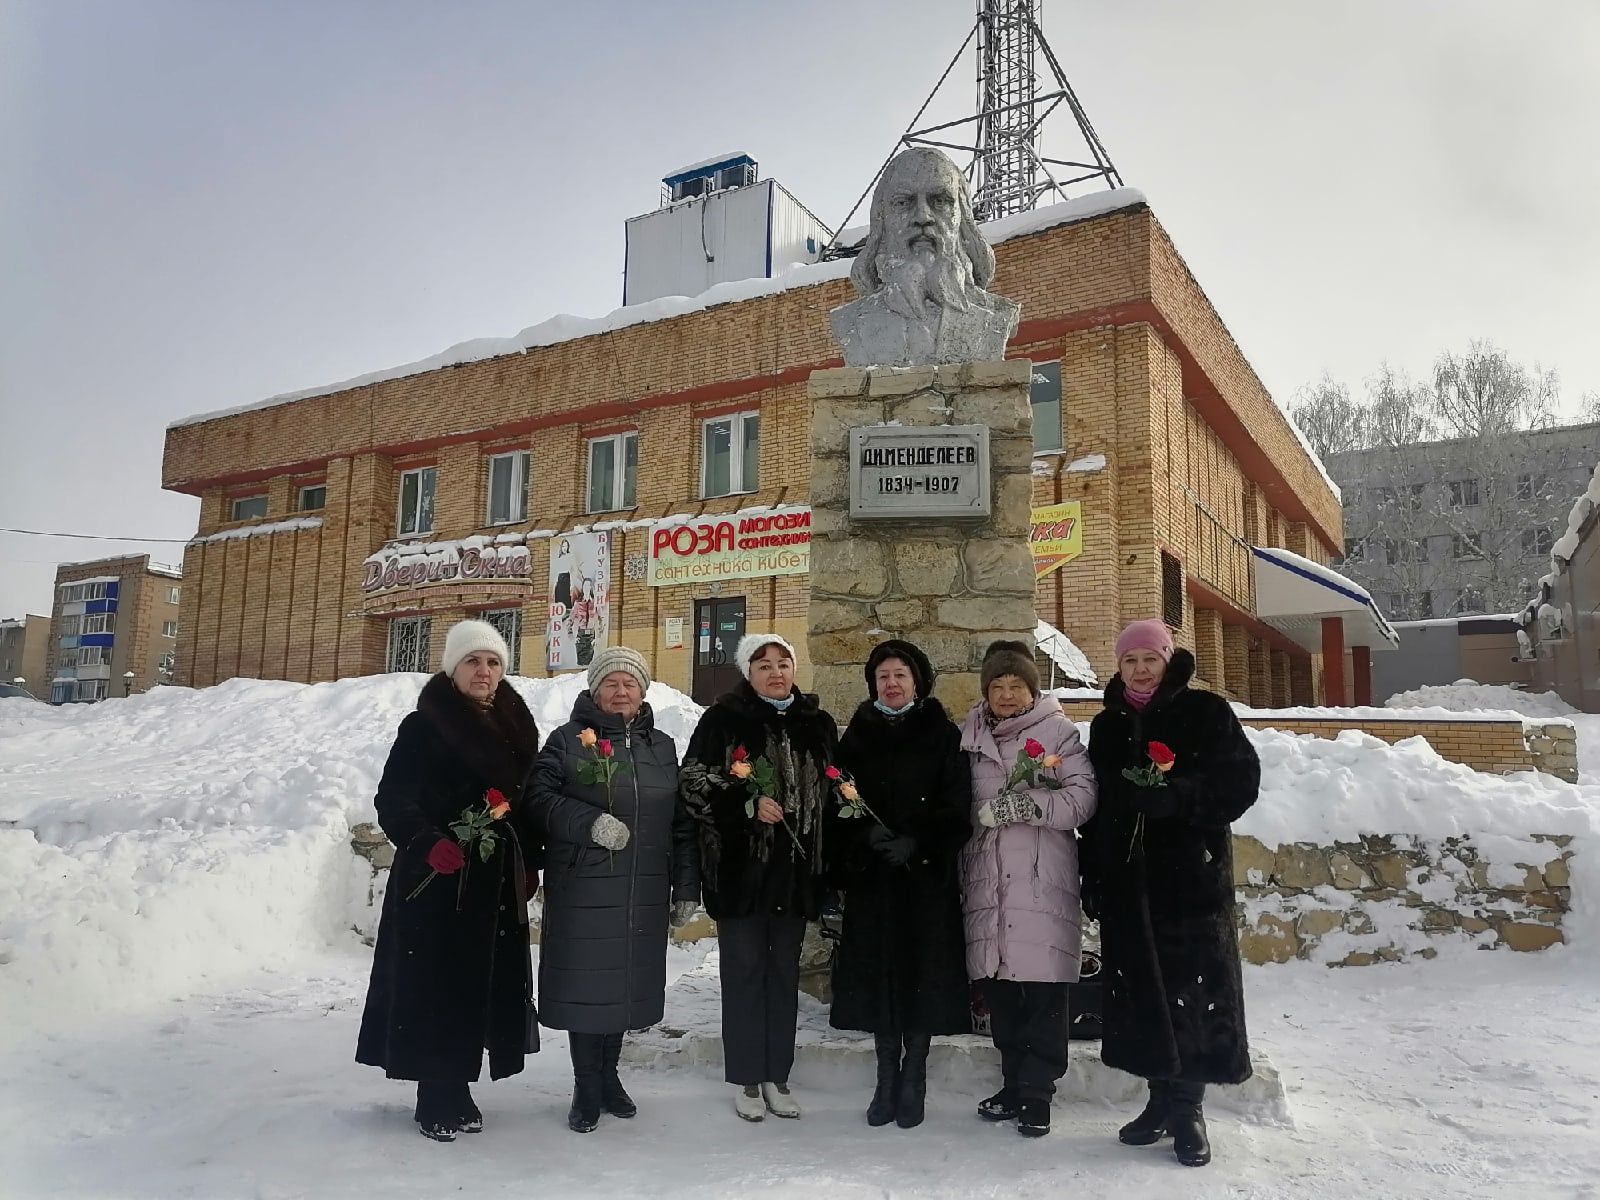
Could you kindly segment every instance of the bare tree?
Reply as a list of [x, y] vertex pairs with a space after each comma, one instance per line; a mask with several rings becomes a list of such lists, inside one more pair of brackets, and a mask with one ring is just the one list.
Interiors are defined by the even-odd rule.
[[1474, 339], [1465, 355], [1441, 354], [1434, 368], [1435, 412], [1448, 437], [1491, 438], [1507, 433], [1553, 426], [1555, 402], [1559, 388], [1557, 374], [1535, 365], [1531, 370], [1509, 359], [1505, 352], [1487, 341]]
[[1426, 386], [1414, 382], [1404, 373], [1385, 363], [1380, 366], [1378, 374], [1365, 382], [1368, 396], [1366, 427], [1369, 436], [1366, 446], [1406, 447], [1436, 437], [1432, 416], [1432, 393]]
[[1366, 412], [1362, 406], [1352, 400], [1346, 387], [1326, 373], [1320, 381], [1299, 390], [1288, 408], [1289, 417], [1306, 437], [1318, 455], [1325, 460], [1331, 455], [1367, 446]]

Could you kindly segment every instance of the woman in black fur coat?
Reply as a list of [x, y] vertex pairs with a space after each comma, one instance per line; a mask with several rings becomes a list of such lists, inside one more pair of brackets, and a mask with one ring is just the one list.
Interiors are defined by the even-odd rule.
[[865, 668], [869, 699], [858, 707], [839, 743], [838, 761], [872, 814], [842, 817], [837, 803], [829, 807], [835, 876], [844, 894], [844, 927], [833, 966], [831, 1025], [874, 1033], [878, 1083], [867, 1112], [868, 1125], [914, 1128], [924, 1117], [927, 1057], [932, 1036], [972, 1032], [957, 859], [970, 834], [970, 771], [960, 747], [960, 731], [931, 692], [936, 674], [924, 653], [909, 641], [889, 640], [874, 647]]
[[[521, 783], [538, 750], [538, 730], [523, 700], [502, 677], [510, 654], [497, 631], [483, 621], [468, 620], [451, 627], [443, 657], [444, 669], [424, 685], [415, 711], [402, 720], [378, 788], [375, 805], [380, 825], [396, 850], [384, 900], [356, 1056], [358, 1062], [383, 1068], [389, 1077], [418, 1081], [415, 1119], [424, 1135], [442, 1142], [483, 1128], [482, 1117], [470, 1093], [487, 1049], [491, 1079], [521, 1072], [525, 1054], [537, 1049], [537, 1016], [534, 1012], [527, 907], [538, 839], [519, 794]], [[474, 845], [469, 859], [450, 827], [465, 809], [481, 808], [490, 789], [496, 789], [511, 807], [494, 825], [497, 847], [485, 860]]]
[[[796, 1119], [802, 1112], [788, 1087], [796, 1031], [799, 959], [807, 921], [817, 919], [829, 864], [824, 819], [832, 788], [825, 773], [834, 758], [838, 735], [833, 717], [794, 685], [793, 646], [775, 633], [748, 634], [737, 644], [736, 661], [745, 681], [705, 711], [690, 741], [680, 774], [681, 793], [698, 829], [704, 906], [718, 928], [726, 1080], [736, 1086], [735, 1111], [744, 1120], [759, 1121], [767, 1114]], [[766, 791], [751, 787], [770, 773]]]
[[1106, 992], [1101, 1054], [1109, 1065], [1149, 1079], [1149, 1100], [1142, 1113], [1118, 1133], [1123, 1143], [1147, 1146], [1171, 1134], [1179, 1162], [1197, 1167], [1211, 1160], [1202, 1107], [1206, 1083], [1239, 1083], [1251, 1076], [1236, 928], [1230, 825], [1256, 802], [1260, 762], [1229, 704], [1217, 694], [1188, 688], [1196, 665], [1188, 650], [1176, 650], [1166, 624], [1153, 620], [1131, 624], [1116, 642], [1119, 675], [1106, 688], [1104, 710], [1092, 720], [1089, 752], [1100, 787], [1100, 811], [1083, 829], [1084, 912], [1100, 920]]

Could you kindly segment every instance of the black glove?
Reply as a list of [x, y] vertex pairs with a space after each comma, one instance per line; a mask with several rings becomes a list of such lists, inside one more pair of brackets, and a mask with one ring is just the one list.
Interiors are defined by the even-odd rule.
[[1170, 785], [1161, 787], [1150, 787], [1136, 786], [1131, 790], [1130, 799], [1132, 806], [1139, 812], [1150, 818], [1166, 818], [1178, 815], [1182, 806], [1176, 789]]
[[877, 825], [868, 833], [868, 844], [893, 867], [905, 866], [910, 860], [915, 850], [915, 840], [908, 835], [896, 835], [882, 825]]

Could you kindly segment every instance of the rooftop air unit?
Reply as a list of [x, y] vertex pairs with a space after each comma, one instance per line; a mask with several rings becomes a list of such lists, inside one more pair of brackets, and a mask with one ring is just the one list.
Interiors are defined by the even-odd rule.
[[760, 180], [758, 164], [746, 153], [728, 153], [678, 169], [663, 177], [660, 208], [626, 222], [625, 306], [673, 295], [695, 296], [720, 283], [753, 278], [768, 278], [794, 264], [816, 262], [831, 236], [830, 230], [774, 179]]

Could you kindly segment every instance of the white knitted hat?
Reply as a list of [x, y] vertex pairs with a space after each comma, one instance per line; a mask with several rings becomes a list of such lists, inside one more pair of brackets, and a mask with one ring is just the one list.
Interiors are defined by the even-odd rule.
[[774, 644], [781, 646], [792, 660], [796, 660], [795, 648], [783, 637], [775, 633], [761, 633], [747, 634], [740, 639], [736, 651], [736, 665], [747, 682], [750, 678], [752, 660], [764, 647]]
[[509, 672], [511, 663], [511, 657], [505, 641], [499, 632], [492, 625], [480, 620], [470, 619], [459, 622], [448, 630], [442, 662], [442, 671], [451, 676], [456, 668], [467, 655], [475, 651], [488, 651], [498, 655], [504, 668]]

